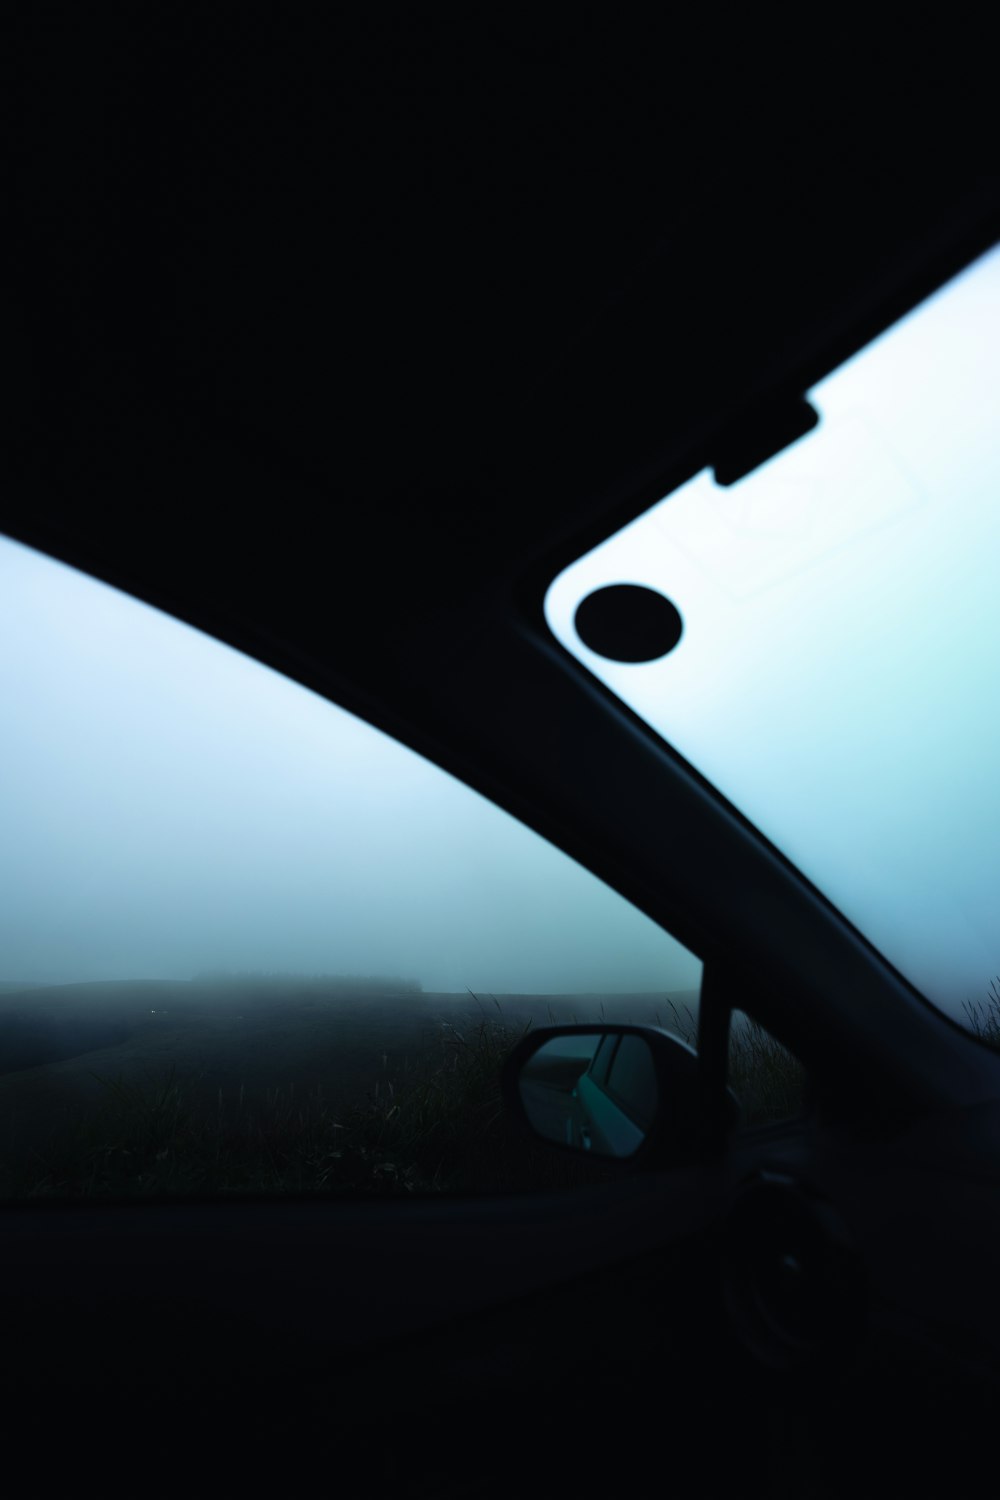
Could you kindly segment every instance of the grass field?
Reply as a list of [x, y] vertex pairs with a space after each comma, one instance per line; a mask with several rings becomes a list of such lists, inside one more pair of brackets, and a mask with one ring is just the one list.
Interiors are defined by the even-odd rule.
[[518, 1190], [607, 1173], [510, 1139], [500, 1109], [498, 1078], [502, 1057], [528, 1025], [620, 1019], [670, 1025], [697, 997], [652, 995], [429, 995], [411, 983], [250, 976], [189, 981], [144, 981], [64, 986], [0, 995], [0, 1193], [7, 1197], [361, 1191], [413, 1192]]
[[[498, 1075], [505, 1055], [529, 1027], [557, 1023], [630, 1021], [664, 1026], [694, 1042], [697, 995], [441, 995], [400, 983], [266, 977], [40, 987], [0, 995], [0, 1194], [9, 1199], [190, 1196], [259, 1193], [408, 1193], [536, 1191], [606, 1179], [613, 1168], [560, 1153], [510, 1132], [501, 1105]], [[766, 1124], [801, 1111], [805, 1079], [798, 1062], [757, 1024], [737, 1014], [730, 1041], [730, 1083], [742, 1106], [744, 1125]], [[986, 1043], [1000, 1048], [1000, 979], [983, 1005], [969, 1008], [969, 1025]]]

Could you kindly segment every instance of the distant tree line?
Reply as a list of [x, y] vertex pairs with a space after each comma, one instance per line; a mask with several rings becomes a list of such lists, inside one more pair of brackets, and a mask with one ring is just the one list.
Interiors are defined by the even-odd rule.
[[423, 985], [415, 979], [391, 976], [309, 973], [290, 971], [241, 970], [216, 969], [197, 972], [191, 978], [191, 983], [256, 984], [292, 983], [298, 986], [306, 985], [338, 993], [399, 994], [403, 993], [418, 994], [423, 992]]

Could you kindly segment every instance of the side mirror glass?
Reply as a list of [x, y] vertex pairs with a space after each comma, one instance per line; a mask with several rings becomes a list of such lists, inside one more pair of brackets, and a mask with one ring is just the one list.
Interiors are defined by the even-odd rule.
[[501, 1083], [506, 1109], [523, 1130], [559, 1149], [653, 1171], [699, 1160], [714, 1149], [711, 1110], [706, 1108], [706, 1091], [697, 1053], [685, 1040], [659, 1027], [627, 1024], [609, 1027], [586, 1025], [550, 1027], [528, 1032], [516, 1045], [503, 1064]]
[[517, 1075], [517, 1089], [526, 1120], [536, 1134], [553, 1143], [600, 1157], [630, 1158], [644, 1145], [657, 1119], [660, 1106], [660, 1071], [650, 1040], [635, 1030], [573, 1030], [548, 1037], [522, 1062]]

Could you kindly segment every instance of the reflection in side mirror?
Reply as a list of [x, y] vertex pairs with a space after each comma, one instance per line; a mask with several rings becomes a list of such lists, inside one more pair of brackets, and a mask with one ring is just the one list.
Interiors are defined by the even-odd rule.
[[633, 1155], [642, 1145], [656, 1117], [659, 1101], [657, 1070], [651, 1046], [644, 1037], [631, 1033], [607, 1031], [561, 1035], [546, 1041], [525, 1061], [518, 1079], [521, 1100], [529, 1123], [542, 1138], [599, 1156], [623, 1158]]

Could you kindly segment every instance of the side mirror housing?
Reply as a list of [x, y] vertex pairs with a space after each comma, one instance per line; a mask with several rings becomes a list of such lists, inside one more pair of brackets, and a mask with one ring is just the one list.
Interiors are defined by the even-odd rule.
[[653, 1169], [696, 1159], [706, 1149], [706, 1137], [702, 1078], [697, 1053], [677, 1035], [656, 1027], [628, 1025], [608, 1027], [580, 1025], [542, 1028], [529, 1033], [517, 1044], [504, 1065], [501, 1080], [506, 1109], [522, 1128], [558, 1149]]

